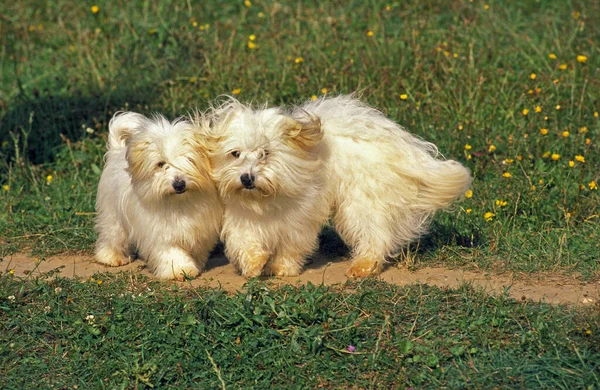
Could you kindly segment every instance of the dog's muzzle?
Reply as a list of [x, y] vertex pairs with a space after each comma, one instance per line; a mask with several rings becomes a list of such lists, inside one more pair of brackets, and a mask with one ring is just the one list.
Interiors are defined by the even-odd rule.
[[245, 173], [241, 175], [240, 179], [243, 186], [247, 189], [254, 189], [255, 187], [254, 183], [255, 181], [255, 177], [252, 175]]
[[184, 193], [186, 190], [186, 183], [185, 181], [180, 179], [175, 179], [177, 180], [173, 181], [172, 186], [175, 192], [175, 193], [180, 194]]

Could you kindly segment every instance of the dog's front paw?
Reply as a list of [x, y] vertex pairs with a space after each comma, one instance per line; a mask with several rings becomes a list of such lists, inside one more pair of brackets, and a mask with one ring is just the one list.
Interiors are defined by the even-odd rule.
[[193, 278], [197, 276], [201, 273], [201, 269], [189, 253], [178, 248], [167, 248], [150, 255], [147, 260], [150, 267], [154, 274], [157, 278], [167, 280], [169, 279], [182, 281], [188, 278]]
[[302, 272], [303, 266], [304, 261], [282, 261], [281, 259], [278, 261], [270, 261], [265, 267], [263, 273], [269, 276], [283, 276], [281, 277], [298, 276]]
[[366, 259], [356, 259], [352, 261], [352, 266], [348, 270], [346, 274], [348, 278], [355, 278], [359, 279], [377, 275], [381, 273], [383, 265], [381, 261], [372, 260]]
[[109, 247], [105, 247], [98, 250], [95, 257], [97, 262], [110, 266], [115, 267], [125, 265], [131, 262], [131, 257], [126, 256], [121, 252]]
[[178, 265], [173, 264], [169, 267], [162, 267], [154, 271], [155, 276], [160, 279], [170, 280], [184, 281], [184, 280], [197, 277], [201, 272], [195, 264]]
[[228, 256], [238, 268], [241, 275], [249, 279], [255, 277], [262, 276], [264, 268], [269, 259], [270, 255], [267, 251], [263, 250], [259, 245], [251, 245], [243, 250], [239, 250], [236, 252], [229, 252]]

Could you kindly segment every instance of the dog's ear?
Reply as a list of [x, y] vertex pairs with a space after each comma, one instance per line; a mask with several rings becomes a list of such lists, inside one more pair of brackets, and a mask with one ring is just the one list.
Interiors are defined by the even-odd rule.
[[288, 141], [288, 145], [294, 148], [308, 151], [319, 145], [323, 137], [323, 133], [320, 119], [316, 116], [309, 113], [303, 110], [296, 110], [291, 116], [287, 117], [283, 124], [283, 132]]
[[126, 147], [133, 135], [146, 125], [149, 119], [140, 114], [131, 112], [117, 112], [109, 122], [109, 136], [108, 145], [109, 149], [117, 147]]

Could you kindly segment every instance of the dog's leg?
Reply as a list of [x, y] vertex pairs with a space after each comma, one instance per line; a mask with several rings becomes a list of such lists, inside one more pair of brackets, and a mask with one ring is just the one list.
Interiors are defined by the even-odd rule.
[[155, 244], [155, 246], [147, 255], [143, 255], [147, 261], [148, 265], [158, 279], [174, 279], [182, 281], [187, 277], [193, 278], [200, 274], [200, 270], [193, 257], [187, 252], [177, 247], [166, 247]]
[[394, 250], [396, 237], [394, 230], [396, 219], [394, 213], [371, 196], [359, 192], [355, 189], [353, 193], [347, 194], [334, 216], [334, 221], [336, 229], [342, 238], [352, 249], [352, 263], [350, 268], [347, 272], [347, 277], [362, 278], [379, 274], [383, 269], [386, 257]]
[[123, 229], [116, 220], [113, 221], [111, 226], [107, 225], [105, 220], [104, 226], [101, 227], [96, 245], [95, 257], [97, 262], [111, 266], [121, 266], [127, 264], [131, 261], [131, 257], [129, 253], [129, 244], [127, 235]]
[[209, 243], [205, 241], [196, 245], [192, 250], [191, 255], [195, 261], [198, 268], [201, 272], [205, 269], [208, 258], [211, 250], [214, 245], [214, 241]]
[[302, 271], [306, 262], [306, 258], [314, 252], [318, 245], [318, 235], [321, 224], [316, 224], [313, 226], [305, 226], [301, 232], [295, 232], [295, 234], [290, 234], [283, 239], [272, 258], [267, 264], [264, 273], [267, 275], [280, 276], [298, 276]]
[[271, 254], [263, 248], [263, 245], [257, 242], [252, 242], [234, 235], [230, 235], [227, 239], [225, 245], [225, 253], [227, 257], [234, 265], [244, 277], [249, 278], [256, 277], [261, 275], [264, 267], [267, 263]]
[[266, 265], [264, 271], [264, 275], [275, 276], [297, 276], [302, 272], [307, 254], [304, 252], [296, 253], [285, 251], [278, 249], [277, 255], [270, 260]]

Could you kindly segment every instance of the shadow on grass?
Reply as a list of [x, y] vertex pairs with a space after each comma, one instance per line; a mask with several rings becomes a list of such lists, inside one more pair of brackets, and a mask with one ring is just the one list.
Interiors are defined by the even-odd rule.
[[[477, 247], [481, 245], [482, 241], [477, 231], [472, 231], [467, 234], [463, 232], [459, 232], [456, 228], [445, 223], [434, 222], [431, 227], [430, 232], [422, 237], [418, 242], [412, 243], [409, 247], [412, 253], [417, 253], [421, 254], [429, 252], [433, 252], [444, 246], [473, 247]], [[350, 255], [351, 250], [346, 244], [332, 226], [324, 227], [319, 236], [319, 252], [329, 257], [336, 258]]]
[[139, 110], [152, 102], [151, 97], [157, 95], [149, 88], [134, 90], [126, 90], [100, 91], [92, 94], [74, 93], [68, 96], [56, 96], [49, 94], [42, 97], [39, 92], [34, 91], [33, 96], [22, 96], [16, 99], [16, 104], [6, 109], [0, 119], [0, 155], [4, 157], [7, 163], [17, 157], [23, 158], [34, 164], [40, 164], [53, 161], [65, 138], [71, 141], [78, 141], [89, 136], [88, 128], [96, 132], [106, 127], [113, 113], [120, 110]]

